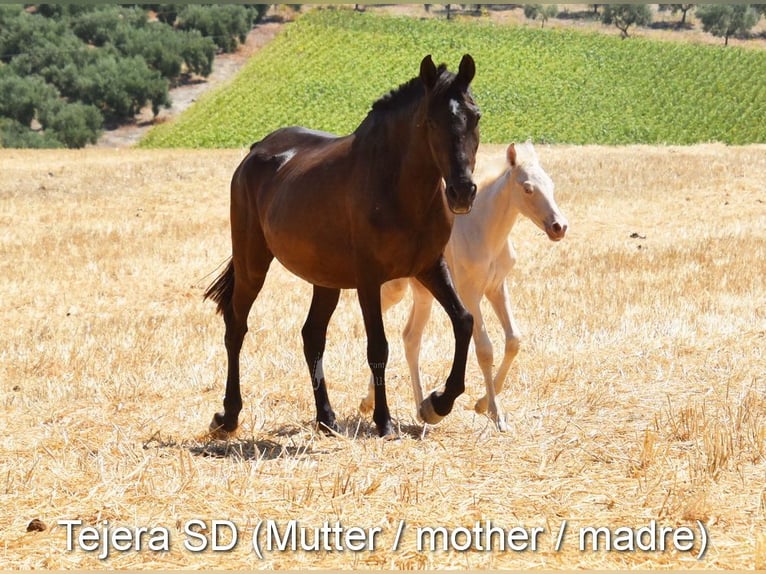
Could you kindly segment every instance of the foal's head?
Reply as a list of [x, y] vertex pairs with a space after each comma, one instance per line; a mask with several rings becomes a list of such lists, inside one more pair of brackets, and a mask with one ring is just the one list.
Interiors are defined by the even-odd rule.
[[512, 142], [507, 149], [506, 155], [511, 171], [509, 184], [513, 186], [515, 195], [518, 199], [520, 212], [531, 220], [548, 235], [551, 240], [558, 241], [564, 238], [568, 227], [568, 223], [566, 218], [559, 209], [554, 198], [554, 183], [539, 163], [538, 157], [531, 143], [522, 144], [519, 151]]
[[437, 68], [429, 54], [421, 61], [420, 78], [425, 89], [425, 96], [418, 112], [418, 124], [426, 127], [428, 141], [433, 158], [446, 184], [446, 198], [450, 210], [458, 215], [471, 211], [476, 192], [476, 186], [472, 179], [479, 139], [478, 123], [480, 118], [480, 112], [471, 95], [469, 86], [475, 74], [475, 63], [470, 55], [463, 55], [457, 74], [449, 73], [443, 65]]

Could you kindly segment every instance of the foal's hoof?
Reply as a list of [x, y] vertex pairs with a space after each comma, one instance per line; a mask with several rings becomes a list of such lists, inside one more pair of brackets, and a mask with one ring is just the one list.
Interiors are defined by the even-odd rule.
[[209, 433], [213, 438], [220, 439], [228, 439], [235, 435], [237, 430], [237, 426], [230, 430], [227, 430], [225, 426], [223, 413], [215, 413], [213, 418], [209, 426]]
[[500, 415], [494, 420], [497, 430], [501, 432], [508, 432], [509, 429], [504, 417]]
[[476, 401], [474, 408], [475, 412], [479, 414], [487, 413], [488, 403], [488, 399], [486, 395]]
[[374, 410], [374, 404], [371, 400], [370, 402], [367, 397], [366, 397], [361, 400], [359, 407], [360, 414], [364, 415], [368, 415]]
[[430, 395], [420, 404], [419, 415], [422, 421], [428, 424], [434, 425], [440, 422], [444, 417], [443, 415], [439, 415], [434, 409]]

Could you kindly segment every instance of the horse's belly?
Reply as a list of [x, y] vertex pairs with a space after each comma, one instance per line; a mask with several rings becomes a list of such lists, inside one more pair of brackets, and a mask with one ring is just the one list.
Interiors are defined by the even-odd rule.
[[343, 289], [351, 289], [356, 288], [354, 273], [349, 269], [327, 265], [327, 263], [320, 260], [302, 259], [297, 258], [294, 253], [290, 253], [283, 257], [276, 256], [280, 263], [288, 270], [297, 276], [314, 285], [330, 288]]
[[290, 232], [266, 234], [266, 239], [271, 251], [280, 263], [292, 273], [315, 285], [331, 288], [351, 289], [355, 287], [355, 275], [351, 250], [343, 241], [331, 241], [308, 233], [304, 230], [295, 229]]

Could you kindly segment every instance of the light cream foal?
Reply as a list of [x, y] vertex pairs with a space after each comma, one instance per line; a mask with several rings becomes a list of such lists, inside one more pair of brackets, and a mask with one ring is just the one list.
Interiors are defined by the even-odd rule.
[[[520, 214], [526, 216], [555, 241], [563, 240], [569, 224], [554, 200], [554, 184], [542, 167], [532, 144], [528, 142], [519, 146], [510, 144], [506, 152], [507, 164], [502, 174], [481, 186], [470, 214], [456, 217], [451, 236], [444, 252], [459, 296], [474, 318], [473, 337], [476, 355], [485, 381], [486, 394], [475, 403], [475, 410], [480, 413], [487, 412], [500, 431], [507, 431], [507, 423], [498, 397], [512, 362], [520, 348], [520, 332], [512, 314], [505, 280], [516, 261], [516, 253], [508, 235]], [[404, 298], [408, 283], [413, 290], [413, 303], [403, 335], [416, 408], [424, 401], [419, 369], [419, 357], [422, 334], [430, 315], [433, 297], [417, 280], [404, 278], [385, 283], [381, 290], [382, 308], [384, 312]], [[481, 313], [480, 302], [486, 295], [504, 330], [505, 348], [501, 364], [493, 377], [493, 350]], [[367, 396], [361, 401], [360, 410], [366, 414], [374, 407], [374, 388], [371, 381]]]

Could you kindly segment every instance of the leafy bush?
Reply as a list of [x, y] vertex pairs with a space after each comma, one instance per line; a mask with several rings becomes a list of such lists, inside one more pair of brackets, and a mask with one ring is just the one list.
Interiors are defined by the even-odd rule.
[[39, 120], [46, 133], [53, 133], [58, 141], [71, 148], [80, 148], [88, 144], [95, 144], [100, 136], [103, 119], [97, 108], [92, 106], [78, 103], [66, 103], [60, 100], [50, 100], [41, 110]]
[[85, 103], [93, 104], [113, 120], [131, 118], [147, 104], [151, 104], [155, 116], [159, 111], [160, 106], [169, 104], [166, 80], [161, 77], [159, 73], [148, 68], [143, 58], [136, 56], [129, 58], [120, 58], [107, 55], [98, 59], [94, 64], [86, 66], [83, 70], [78, 87], [81, 95], [80, 100]]
[[756, 24], [760, 16], [757, 10], [748, 5], [739, 4], [735, 5], [708, 5], [700, 5], [697, 9], [697, 15], [702, 22], [704, 31], [708, 32], [717, 37], [722, 37], [726, 40], [723, 44], [728, 45], [728, 37], [746, 33]]
[[180, 30], [199, 30], [203, 36], [211, 38], [223, 52], [233, 52], [237, 47], [239, 43], [243, 43], [252, 26], [254, 19], [254, 13], [243, 6], [233, 5], [187, 5], [178, 13], [176, 25]]
[[36, 116], [37, 111], [43, 102], [58, 97], [56, 90], [47, 84], [38, 76], [22, 77], [16, 74], [5, 66], [0, 68], [0, 116], [12, 119], [23, 125], [29, 126]]
[[98, 47], [103, 46], [109, 42], [114, 43], [119, 32], [131, 29], [142, 29], [146, 27], [148, 20], [146, 13], [142, 10], [117, 7], [108, 7], [88, 12], [71, 21], [72, 32], [83, 41]]
[[558, 7], [554, 4], [524, 4], [524, 14], [526, 18], [533, 20], [539, 18], [541, 21], [541, 27], [544, 27], [546, 21], [550, 18], [555, 17], [558, 13]]
[[632, 25], [645, 26], [651, 23], [652, 19], [652, 13], [650, 7], [645, 4], [605, 4], [603, 8], [601, 19], [604, 24], [614, 24], [621, 32], [621, 36], [626, 39], [629, 35], [628, 30]]
[[[254, 19], [261, 17], [269, 6], [200, 6], [183, 8], [186, 19], [182, 29], [176, 26], [178, 5], [154, 5], [159, 22], [150, 19], [146, 5], [40, 4], [0, 6], [0, 62], [5, 65], [0, 67], [0, 116], [14, 121], [4, 123], [5, 141], [15, 144], [81, 146], [93, 141], [105, 119], [113, 124], [129, 121], [146, 105], [150, 105], [156, 116], [162, 106], [169, 105], [168, 86], [179, 82], [187, 74], [210, 75], [218, 41], [228, 50], [233, 50], [247, 35]], [[30, 128], [34, 119], [43, 124], [44, 134]], [[214, 40], [203, 35], [214, 34]]]
[[36, 132], [29, 127], [9, 118], [0, 117], [0, 148], [60, 148], [65, 146], [50, 133]]

